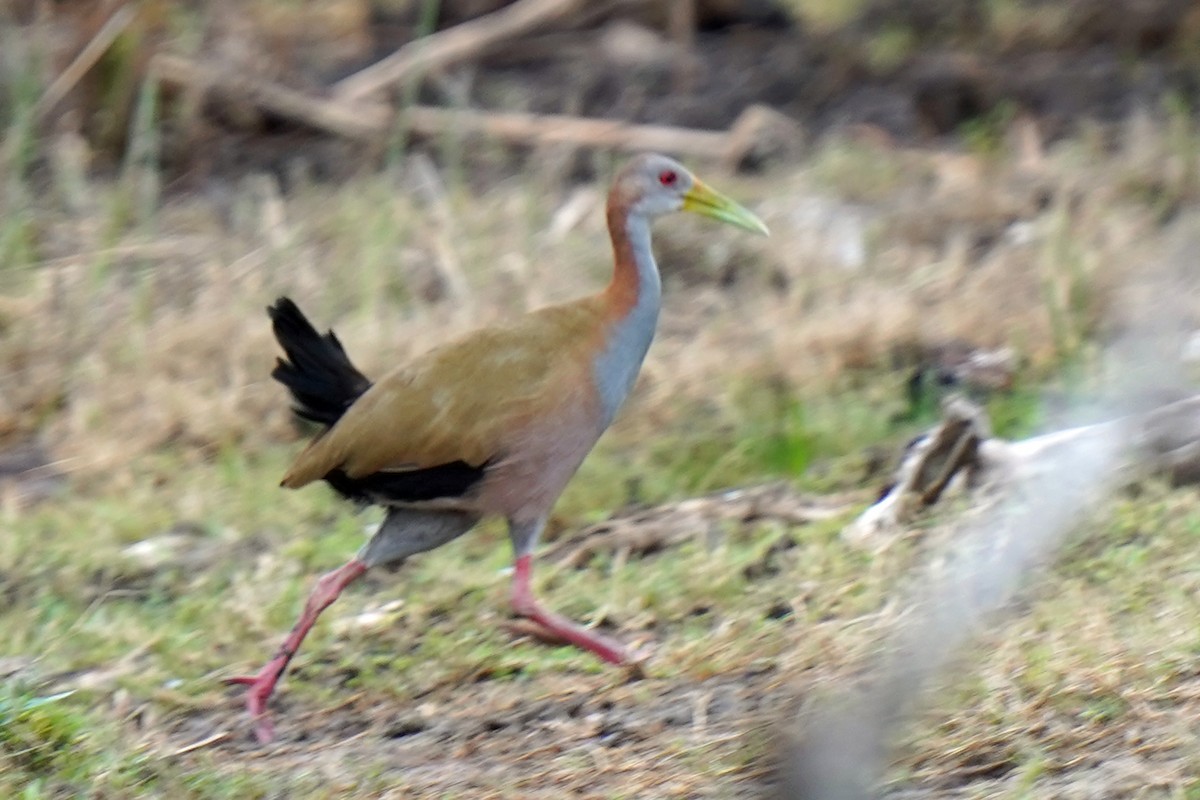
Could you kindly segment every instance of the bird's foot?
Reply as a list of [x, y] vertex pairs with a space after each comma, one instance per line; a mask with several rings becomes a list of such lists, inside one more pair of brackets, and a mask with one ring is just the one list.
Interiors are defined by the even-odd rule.
[[645, 658], [645, 654], [633, 654], [623, 645], [544, 608], [535, 598], [530, 587], [531, 555], [525, 554], [516, 558], [511, 600], [514, 611], [529, 621], [524, 631], [543, 640], [568, 643], [593, 653], [608, 663], [619, 665], [639, 665]]
[[246, 694], [245, 706], [255, 725], [255, 735], [260, 744], [268, 744], [274, 740], [275, 735], [274, 726], [266, 710], [266, 704], [272, 693], [284, 665], [277, 663], [278, 659], [273, 659], [255, 676], [240, 676], [228, 678], [223, 681], [226, 685], [241, 685], [249, 687]]
[[518, 610], [527, 619], [526, 624], [519, 629], [547, 642], [570, 644], [593, 653], [608, 663], [619, 665], [630, 664], [637, 660], [625, 646], [610, 638], [585, 628], [565, 618], [544, 609], [538, 604]]
[[266, 744], [274, 740], [274, 728], [266, 712], [266, 704], [283, 673], [321, 612], [336, 599], [343, 589], [367, 571], [367, 565], [356, 558], [339, 568], [321, 577], [306, 602], [303, 613], [275, 655], [257, 675], [230, 678], [225, 680], [226, 684], [247, 686], [246, 707], [255, 724], [255, 732], [260, 743]]

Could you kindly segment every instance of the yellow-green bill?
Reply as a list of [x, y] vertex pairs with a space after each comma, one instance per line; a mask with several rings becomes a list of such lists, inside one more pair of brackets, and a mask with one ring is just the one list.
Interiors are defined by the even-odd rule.
[[698, 180], [695, 180], [691, 189], [684, 195], [683, 210], [705, 215], [762, 235], [769, 235], [769, 231], [765, 224], [754, 214], [730, 198], [720, 193]]

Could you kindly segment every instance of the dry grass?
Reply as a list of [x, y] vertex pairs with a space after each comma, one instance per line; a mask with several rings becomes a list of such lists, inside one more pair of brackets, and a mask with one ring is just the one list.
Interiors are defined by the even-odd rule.
[[[533, 176], [533, 187], [505, 183], [477, 190], [459, 184], [421, 191], [429, 172], [401, 168], [335, 187], [303, 183], [284, 196], [273, 178], [261, 174], [205, 194], [166, 198], [149, 221], [114, 219], [129, 190], [123, 182], [89, 185], [87, 209], [72, 213], [59, 181], [26, 198], [21, 212], [38, 220], [28, 253], [7, 269], [1, 354], [9, 375], [3, 401], [4, 429], [45, 431], [61, 454], [83, 470], [107, 471], [172, 442], [209, 454], [231, 445], [252, 449], [288, 437], [279, 391], [264, 378], [274, 354], [261, 308], [277, 294], [292, 294], [320, 323], [335, 326], [363, 366], [373, 374], [467, 328], [602, 285], [608, 256], [597, 191], [590, 189], [574, 227], [548, 234], [571, 194], [548, 176]], [[867, 144], [830, 143], [806, 165], [766, 177], [723, 182], [759, 210], [775, 232], [768, 242], [753, 241], [685, 219], [663, 223], [658, 238], [668, 288], [665, 318], [640, 390], [641, 414], [628, 416], [625, 426], [671, 424], [696, 403], [727, 407], [740, 380], [779, 379], [808, 395], [843, 386], [853, 372], [889, 366], [923, 348], [960, 337], [983, 347], [1012, 342], [1039, 372], [1070, 356], [1111, 317], [1112, 292], [1152, 253], [1160, 213], [1130, 190], [1149, 186], [1184, 201], [1194, 189], [1166, 135], [1138, 141], [1133, 131], [1117, 153], [1099, 152], [1086, 142], [1068, 142], [1031, 167], [967, 154], [874, 152]], [[891, 178], [849, 201], [842, 192], [879, 160], [891, 163]], [[1084, 169], [1101, 158], [1110, 168]]]

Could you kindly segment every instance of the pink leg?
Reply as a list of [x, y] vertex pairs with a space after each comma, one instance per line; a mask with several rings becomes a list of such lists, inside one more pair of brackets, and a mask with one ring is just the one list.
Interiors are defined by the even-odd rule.
[[605, 637], [589, 631], [565, 618], [544, 609], [533, 596], [530, 583], [532, 556], [527, 554], [517, 557], [515, 564], [515, 572], [512, 587], [512, 604], [515, 611], [539, 624], [556, 637], [583, 649], [591, 651], [609, 663], [622, 664], [630, 662], [629, 656], [621, 645]]
[[367, 565], [358, 559], [353, 559], [341, 567], [322, 576], [310, 594], [299, 619], [277, 652], [257, 675], [229, 678], [225, 683], [249, 686], [245, 706], [256, 723], [256, 734], [259, 741], [266, 744], [274, 738], [274, 728], [266, 712], [266, 703], [287, 666], [322, 611], [335, 601], [343, 590], [367, 571]]

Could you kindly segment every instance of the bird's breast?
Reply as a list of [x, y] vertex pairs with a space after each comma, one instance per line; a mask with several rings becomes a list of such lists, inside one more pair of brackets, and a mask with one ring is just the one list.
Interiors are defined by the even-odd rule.
[[478, 496], [478, 507], [483, 511], [521, 519], [535, 518], [548, 512], [605, 428], [597, 419], [595, 404], [581, 387], [580, 392], [573, 392], [560, 403], [511, 430], [504, 454], [495, 464], [489, 466]]
[[639, 301], [625, 317], [613, 322], [604, 340], [602, 348], [593, 360], [593, 377], [601, 408], [603, 425], [607, 428], [632, 389], [654, 335], [659, 311], [657, 298], [647, 301]]

